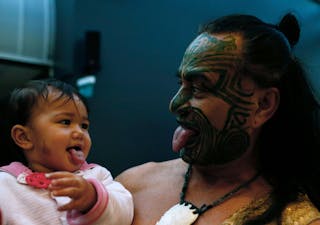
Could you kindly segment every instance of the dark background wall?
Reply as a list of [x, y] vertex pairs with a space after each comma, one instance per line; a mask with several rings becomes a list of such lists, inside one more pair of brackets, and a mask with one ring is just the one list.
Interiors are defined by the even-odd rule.
[[268, 22], [276, 23], [286, 12], [294, 12], [299, 18], [302, 29], [301, 39], [296, 49], [297, 54], [308, 68], [310, 77], [316, 88], [320, 87], [319, 73], [320, 69], [320, 4], [310, 0], [267, 0], [263, 1], [249, 0], [242, 1], [234, 0], [163, 0], [159, 1], [141, 0], [57, 0], [56, 8], [57, 12], [56, 65], [56, 76], [68, 79], [82, 74], [84, 65], [84, 52], [83, 45], [84, 33], [89, 30], [96, 30], [101, 32], [101, 70], [97, 75], [97, 82], [94, 95], [89, 101], [91, 112], [91, 131], [93, 146], [89, 160], [106, 166], [115, 176], [125, 169], [149, 161], [160, 161], [177, 157], [171, 150], [171, 139], [176, 125], [174, 117], [168, 110], [168, 104], [178, 87], [177, 80], [175, 74], [185, 49], [190, 42], [195, 37], [199, 25], [211, 19], [230, 13], [244, 13], [253, 14]]

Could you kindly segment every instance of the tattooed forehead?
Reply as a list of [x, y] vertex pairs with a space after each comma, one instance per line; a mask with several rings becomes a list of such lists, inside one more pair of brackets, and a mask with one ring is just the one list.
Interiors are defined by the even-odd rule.
[[[238, 72], [240, 63], [241, 41], [241, 37], [236, 34], [218, 35], [211, 35], [207, 33], [201, 33], [190, 45], [187, 49], [178, 72], [178, 76], [184, 81], [188, 82], [198, 89], [222, 99], [233, 107], [246, 111], [250, 110], [247, 107], [251, 105], [250, 98], [254, 92], [254, 85]], [[188, 93], [186, 88], [173, 103], [177, 103], [178, 104], [192, 98], [192, 93]]]
[[207, 33], [202, 33], [190, 44], [186, 51], [181, 64], [179, 70], [182, 76], [190, 72], [194, 73], [195, 72], [211, 72], [215, 70], [224, 69], [229, 69], [234, 68], [237, 63], [239, 59], [239, 51], [238, 47], [236, 43], [236, 39], [235, 35], [226, 35], [219, 39], [216, 37]]

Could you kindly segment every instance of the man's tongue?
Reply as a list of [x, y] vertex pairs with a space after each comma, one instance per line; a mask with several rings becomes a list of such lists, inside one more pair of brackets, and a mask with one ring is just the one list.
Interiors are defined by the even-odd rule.
[[70, 154], [71, 154], [71, 158], [74, 164], [83, 164], [85, 160], [85, 159], [84, 155], [82, 151], [77, 151], [77, 150], [72, 148], [72, 149], [69, 150]]
[[172, 144], [173, 151], [177, 152], [183, 148], [186, 145], [187, 141], [192, 134], [194, 134], [194, 132], [192, 130], [186, 129], [180, 126], [175, 130], [173, 137]]

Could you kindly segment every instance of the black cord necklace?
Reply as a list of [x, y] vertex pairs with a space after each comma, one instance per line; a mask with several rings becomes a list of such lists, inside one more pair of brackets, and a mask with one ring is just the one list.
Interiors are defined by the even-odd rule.
[[192, 170], [192, 166], [193, 165], [189, 164], [188, 169], [185, 175], [184, 182], [180, 196], [180, 204], [191, 204], [198, 214], [201, 214], [214, 207], [222, 203], [230, 198], [238, 192], [238, 191], [247, 186], [258, 178], [261, 175], [258, 173], [256, 174], [251, 178], [238, 186], [230, 191], [210, 204], [208, 205], [204, 204], [199, 208], [192, 204], [191, 202], [185, 201], [185, 196], [188, 186]]
[[184, 178], [184, 183], [180, 195], [180, 203], [173, 206], [167, 211], [164, 214], [156, 224], [157, 225], [171, 225], [175, 224], [184, 225], [189, 225], [193, 224], [197, 220], [199, 216], [208, 210], [224, 202], [235, 195], [238, 191], [247, 186], [254, 181], [259, 177], [259, 173], [258, 173], [248, 180], [238, 186], [232, 190], [208, 205], [204, 204], [199, 208], [190, 202], [186, 201], [185, 198], [186, 193], [190, 179], [192, 170], [192, 166], [190, 163]]

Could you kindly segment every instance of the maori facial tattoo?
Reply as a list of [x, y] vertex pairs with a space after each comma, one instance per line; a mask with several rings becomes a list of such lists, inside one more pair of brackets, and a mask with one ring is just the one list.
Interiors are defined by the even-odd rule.
[[201, 165], [216, 164], [224, 164], [240, 157], [247, 149], [249, 145], [249, 135], [247, 131], [247, 122], [252, 105], [250, 98], [253, 94], [253, 87], [248, 87], [244, 77], [237, 73], [237, 66], [239, 63], [239, 51], [235, 36], [228, 35], [218, 39], [218, 38], [207, 33], [201, 33], [190, 45], [186, 51], [179, 69], [178, 75], [182, 85], [170, 104], [170, 110], [177, 115], [177, 120], [180, 125], [175, 132], [173, 142], [173, 149], [180, 152], [180, 156], [187, 162]]

